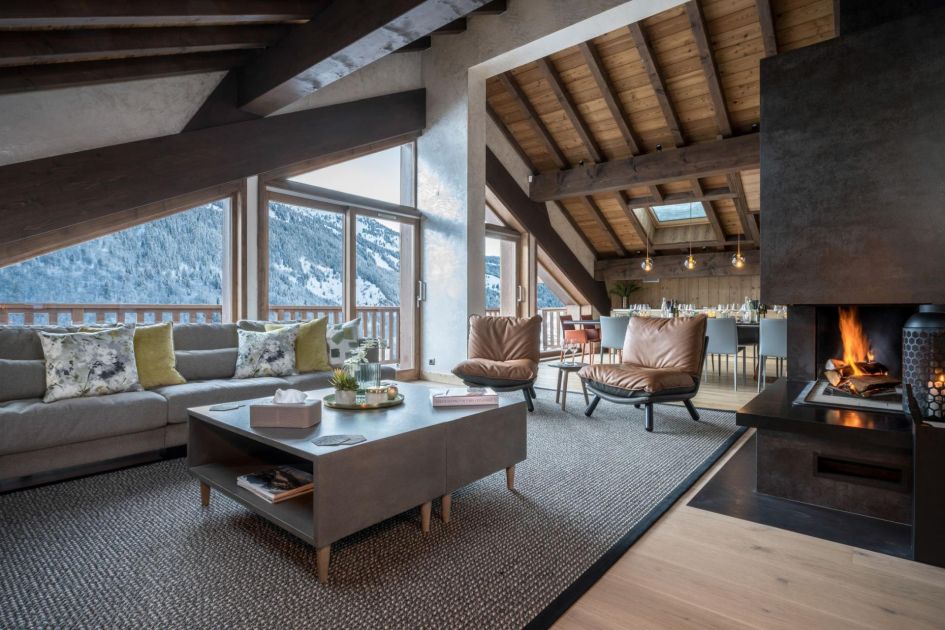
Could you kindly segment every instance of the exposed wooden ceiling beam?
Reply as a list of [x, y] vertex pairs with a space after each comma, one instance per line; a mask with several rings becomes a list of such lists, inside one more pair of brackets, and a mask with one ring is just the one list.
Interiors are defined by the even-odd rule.
[[682, 191], [664, 194], [662, 198], [658, 199], [652, 196], [634, 197], [627, 197], [628, 204], [635, 208], [642, 207], [651, 207], [663, 205], [671, 205], [690, 202], [707, 201], [726, 199], [732, 199], [737, 195], [729, 188], [700, 189], [699, 194], [696, 194], [692, 191]]
[[242, 65], [249, 57], [250, 51], [232, 51], [210, 52], [76, 63], [46, 64], [5, 68], [0, 68], [0, 94], [33, 90], [70, 87], [135, 79], [227, 70]]
[[579, 199], [608, 237], [613, 247], [620, 256], [626, 256], [626, 251], [619, 237], [614, 230], [600, 208], [592, 197], [588, 196], [583, 196]]
[[506, 72], [497, 76], [505, 91], [510, 94], [517, 105], [524, 113], [533, 130], [542, 142], [557, 167], [561, 169], [566, 168], [569, 164], [567, 159], [542, 121], [526, 95], [510, 72]]
[[247, 24], [252, 23], [275, 23], [308, 20], [326, 4], [328, 0], [178, 0], [142, 1], [115, 0], [6, 0], [0, 4], [0, 29], [102, 28]]
[[491, 119], [522, 161], [533, 175], [536, 171], [537, 172], [529, 157], [513, 135], [505, 123], [491, 105], [487, 102], [486, 104], [487, 112]]
[[370, 0], [347, 0], [343, 2], [333, 2], [318, 14], [317, 18], [295, 28], [275, 45], [248, 64], [239, 73], [239, 108], [257, 115], [268, 115], [300, 98], [373, 62], [399, 47], [426, 35], [484, 5], [487, 0], [391, 0], [381, 3]]
[[640, 155], [627, 160], [616, 160], [593, 165], [580, 166], [562, 171], [549, 171], [540, 173], [533, 178], [530, 187], [531, 199], [542, 201], [568, 198], [627, 189], [633, 186], [644, 186], [678, 180], [685, 180], [758, 167], [760, 160], [759, 137], [757, 133], [696, 144], [670, 151]]
[[732, 128], [723, 91], [720, 83], [718, 70], [714, 59], [703, 12], [698, 0], [690, 0], [686, 4], [686, 10], [690, 26], [694, 36], [701, 63], [708, 85], [709, 92], [718, 126], [722, 137], [732, 136]]
[[706, 216], [717, 240], [724, 243], [726, 238], [725, 232], [722, 227], [715, 209], [709, 201], [702, 201], [702, 205]]
[[568, 222], [581, 239], [588, 249], [596, 256], [599, 253], [584, 231], [561, 201], [557, 200], [552, 201], [552, 202], [564, 216]]
[[685, 142], [674, 108], [669, 99], [663, 78], [654, 58], [648, 39], [640, 23], [635, 23], [628, 26], [631, 36], [642, 62], [652, 88], [656, 96], [658, 104], [674, 142], [677, 147], [683, 146]]
[[602, 162], [604, 157], [590, 129], [578, 111], [573, 99], [562, 82], [551, 61], [546, 57], [537, 60], [537, 66], [547, 82], [549, 87], [563, 110], [586, 150], [590, 159], [595, 162]]
[[635, 155], [641, 153], [640, 144], [629, 124], [627, 115], [617, 97], [611, 81], [605, 71], [603, 63], [595, 47], [589, 42], [581, 42], [578, 46], [610, 114], [616, 124], [629, 153]]
[[646, 229], [634, 211], [625, 192], [619, 190], [615, 195], [616, 199], [622, 210], [630, 222], [640, 240], [645, 243], [649, 243], [650, 237]]
[[736, 194], [734, 201], [736, 209], [742, 229], [742, 238], [756, 243], [760, 243], [760, 231], [758, 225], [750, 212], [740, 174], [738, 173], [729, 173], [728, 178], [729, 186]]
[[650, 272], [643, 271], [640, 265], [644, 257], [631, 257], [620, 259], [600, 259], [595, 264], [595, 278], [601, 281], [640, 280], [649, 278], [756, 275], [760, 273], [760, 252], [756, 250], [742, 251], [746, 259], [744, 268], [736, 269], [731, 264], [731, 253], [713, 253], [699, 252], [694, 254], [697, 260], [696, 270], [690, 271], [682, 267], [680, 255], [653, 255], [654, 267]]
[[770, 0], [755, 0], [756, 8], [761, 28], [763, 45], [766, 57], [776, 55], [778, 51], [777, 40], [772, 10]]
[[109, 28], [72, 30], [66, 29], [39, 31], [14, 31], [4, 33], [0, 39], [0, 67], [167, 55], [237, 49], [249, 49], [265, 47], [286, 33], [286, 27], [281, 25], [248, 25], [244, 26], [181, 27], [130, 29], [117, 29]]
[[105, 217], [209, 187], [292, 165], [316, 157], [334, 154], [388, 140], [406, 141], [420, 134], [426, 123], [424, 90], [416, 90], [192, 132], [161, 137], [2, 166], [0, 170], [0, 266], [8, 244], [27, 239], [40, 239]]

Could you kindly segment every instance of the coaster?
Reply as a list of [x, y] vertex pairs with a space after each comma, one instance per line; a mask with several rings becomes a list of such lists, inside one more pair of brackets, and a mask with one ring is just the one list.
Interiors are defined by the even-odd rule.
[[313, 441], [313, 444], [320, 446], [329, 446], [350, 445], [360, 443], [366, 441], [365, 437], [361, 435], [343, 435], [332, 435], [322, 436]]
[[220, 404], [209, 407], [209, 411], [228, 411], [237, 409], [242, 407], [245, 405], [238, 403], [223, 403], [225, 404]]

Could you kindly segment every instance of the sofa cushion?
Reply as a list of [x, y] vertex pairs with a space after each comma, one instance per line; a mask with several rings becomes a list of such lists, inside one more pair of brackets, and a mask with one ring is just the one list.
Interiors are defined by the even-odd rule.
[[173, 322], [165, 322], [159, 324], [147, 326], [137, 326], [134, 333], [134, 345], [135, 359], [139, 380], [143, 388], [150, 389], [161, 386], [185, 383], [185, 379], [175, 368], [176, 361], [174, 351], [172, 331]]
[[534, 380], [537, 376], [538, 367], [536, 362], [529, 359], [516, 359], [505, 361], [497, 361], [479, 358], [473, 358], [459, 363], [452, 370], [453, 374], [463, 379], [484, 378], [496, 381], [514, 381], [518, 382]]
[[0, 327], [0, 358], [14, 360], [43, 360], [44, 356], [42, 346], [37, 332], [42, 331], [61, 334], [75, 331], [77, 329], [57, 326], [13, 326], [5, 325]]
[[14, 360], [0, 359], [0, 402], [12, 400], [35, 398], [41, 398], [45, 393], [46, 388], [45, 379], [45, 360]]
[[327, 348], [330, 365], [334, 367], [341, 367], [346, 359], [350, 357], [359, 347], [360, 342], [359, 335], [361, 324], [361, 319], [357, 318], [347, 322], [332, 324], [327, 327]]
[[0, 404], [0, 455], [34, 450], [161, 428], [167, 425], [167, 404], [164, 398], [152, 392], [128, 392], [89, 398], [76, 398], [45, 403], [38, 399], [11, 401]]
[[186, 422], [188, 418], [187, 409], [192, 407], [259, 398], [272, 395], [276, 389], [289, 387], [285, 379], [269, 377], [247, 379], [225, 379], [187, 383], [159, 388], [153, 391], [167, 399], [167, 422], [172, 424]]
[[697, 378], [701, 370], [702, 355], [705, 342], [706, 315], [700, 315], [690, 318], [660, 318], [632, 317], [629, 323], [622, 353], [622, 363], [653, 368], [672, 368]]
[[236, 324], [228, 323], [222, 324], [194, 323], [174, 324], [174, 344], [175, 350], [205, 350], [237, 347], [237, 329]]
[[691, 389], [695, 384], [694, 379], [687, 373], [677, 369], [657, 368], [650, 368], [625, 364], [587, 365], [579, 371], [580, 378], [630, 393], [635, 392], [654, 393], [680, 389]]
[[[299, 330], [296, 345], [296, 365], [298, 373], [307, 373], [331, 370], [328, 358], [327, 341], [326, 337], [327, 329], [327, 317], [322, 317], [299, 324]], [[268, 323], [264, 325], [267, 332], [283, 328], [291, 324], [277, 323]]]
[[43, 401], [48, 402], [70, 398], [102, 395], [141, 390], [135, 363], [134, 342], [134, 328], [123, 326], [92, 333], [68, 333], [64, 334], [44, 332], [39, 333], [46, 361], [46, 391]]
[[269, 332], [256, 332], [238, 329], [238, 354], [234, 379], [277, 376], [296, 374], [296, 342], [299, 331], [299, 325], [293, 325]]
[[212, 350], [195, 350], [175, 351], [176, 365], [178, 371], [187, 381], [202, 380], [225, 379], [233, 378], [238, 351], [236, 347]]

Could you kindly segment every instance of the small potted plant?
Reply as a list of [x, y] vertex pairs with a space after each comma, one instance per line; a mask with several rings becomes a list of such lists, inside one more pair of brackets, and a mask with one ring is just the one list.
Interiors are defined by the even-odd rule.
[[629, 302], [629, 298], [632, 294], [641, 289], [641, 286], [635, 282], [631, 281], [626, 282], [622, 281], [617, 281], [612, 287], [609, 292], [612, 295], [619, 297], [621, 300], [621, 308], [627, 309]]
[[331, 386], [335, 388], [335, 401], [340, 404], [350, 405], [355, 404], [358, 387], [358, 382], [356, 378], [351, 375], [345, 370], [340, 368], [334, 370], [331, 378], [329, 382]]

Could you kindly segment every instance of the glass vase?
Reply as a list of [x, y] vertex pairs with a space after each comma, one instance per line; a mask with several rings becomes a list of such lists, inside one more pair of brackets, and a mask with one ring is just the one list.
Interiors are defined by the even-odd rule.
[[365, 362], [352, 367], [351, 372], [358, 382], [359, 389], [364, 389], [370, 387], [376, 387], [380, 385], [381, 375], [381, 367], [380, 363], [374, 362]]

